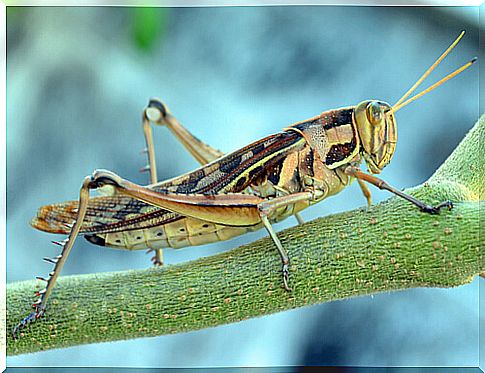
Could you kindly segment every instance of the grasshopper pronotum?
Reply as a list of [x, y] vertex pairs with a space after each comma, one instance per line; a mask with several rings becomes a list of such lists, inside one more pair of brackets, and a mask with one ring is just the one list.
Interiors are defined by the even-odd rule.
[[[288, 275], [289, 259], [271, 224], [293, 215], [301, 222], [298, 212], [309, 206], [339, 192], [356, 178], [370, 206], [371, 196], [367, 183], [400, 196], [417, 206], [421, 211], [434, 214], [444, 207], [453, 208], [450, 201], [431, 206], [398, 190], [371, 174], [378, 174], [390, 161], [396, 148], [397, 134], [394, 114], [400, 109], [471, 66], [476, 59], [472, 60], [420, 93], [408, 98], [431, 72], [462, 38], [464, 31], [409, 90], [393, 106], [378, 100], [366, 100], [357, 105], [325, 111], [319, 115], [284, 128], [282, 132], [269, 136], [227, 155], [203, 143], [185, 129], [158, 99], [152, 99], [143, 113], [143, 128], [147, 145], [148, 163], [144, 170], [150, 171], [150, 185], [142, 186], [132, 183], [109, 171], [97, 170], [82, 182], [79, 200], [43, 206], [31, 223], [35, 228], [49, 232], [68, 234], [67, 240], [56, 243], [62, 247], [62, 253], [56, 257], [43, 259], [55, 265], [48, 278], [36, 277], [47, 282], [46, 288], [36, 293], [39, 298], [33, 305], [34, 311], [22, 320], [13, 330], [14, 339], [22, 328], [44, 314], [48, 299], [77, 236], [82, 233], [87, 240], [95, 244], [131, 250], [150, 249], [157, 253], [152, 259], [157, 266], [163, 264], [162, 247], [180, 248], [225, 240], [264, 227], [272, 238], [281, 257], [284, 289], [290, 291]], [[167, 126], [202, 166], [198, 169], [167, 181], [158, 182], [151, 128], [151, 123]], [[110, 186], [112, 194], [90, 198], [89, 190]], [[370, 174], [359, 170], [359, 164], [366, 161]]]

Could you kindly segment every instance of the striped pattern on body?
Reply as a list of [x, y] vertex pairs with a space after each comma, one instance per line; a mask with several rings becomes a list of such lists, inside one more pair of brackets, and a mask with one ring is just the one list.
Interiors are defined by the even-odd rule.
[[[358, 153], [358, 138], [352, 121], [353, 107], [324, 112], [320, 115], [289, 127], [282, 132], [262, 139], [186, 174], [149, 186], [153, 190], [162, 193], [197, 194], [211, 195], [229, 193], [252, 193], [266, 198], [281, 195], [281, 189], [292, 194], [313, 187], [324, 191], [324, 198], [337, 193], [348, 184], [348, 178], [338, 167], [343, 162], [347, 162]], [[225, 240], [261, 228], [261, 224], [249, 227], [232, 227], [187, 217], [126, 196], [115, 195], [90, 198], [86, 217], [81, 231], [90, 242], [99, 245], [130, 249], [162, 248], [167, 247], [178, 248]], [[76, 218], [78, 201], [42, 206], [31, 224], [38, 229], [55, 233], [68, 233], [70, 229], [64, 225]], [[271, 222], [280, 221], [308, 206], [289, 206], [272, 216]]]

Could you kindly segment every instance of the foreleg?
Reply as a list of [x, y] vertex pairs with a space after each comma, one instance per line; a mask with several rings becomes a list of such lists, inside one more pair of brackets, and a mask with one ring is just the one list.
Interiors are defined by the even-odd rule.
[[414, 197], [403, 192], [393, 187], [383, 180], [372, 175], [362, 172], [358, 167], [350, 166], [345, 169], [345, 173], [358, 179], [372, 184], [382, 190], [386, 190], [412, 203], [418, 207], [421, 211], [432, 214], [438, 214], [441, 208], [446, 207], [450, 210], [453, 206], [452, 201], [446, 201], [441, 203], [436, 206], [432, 206], [425, 203], [419, 200]]

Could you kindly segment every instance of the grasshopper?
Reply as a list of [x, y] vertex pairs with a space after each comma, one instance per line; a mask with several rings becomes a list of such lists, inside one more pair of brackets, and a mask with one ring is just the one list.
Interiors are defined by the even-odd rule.
[[[55, 265], [48, 278], [36, 277], [46, 282], [46, 287], [35, 294], [39, 297], [33, 305], [34, 311], [18, 323], [12, 332], [15, 339], [21, 329], [44, 314], [48, 299], [77, 236], [81, 234], [93, 244], [131, 250], [148, 249], [155, 252], [153, 263], [161, 266], [163, 262], [162, 249], [194, 246], [229, 239], [264, 227], [272, 238], [281, 258], [284, 289], [291, 291], [288, 274], [289, 258], [271, 224], [295, 215], [300, 224], [299, 211], [338, 193], [356, 178], [369, 206], [372, 198], [367, 183], [397, 195], [417, 206], [421, 211], [432, 214], [439, 213], [441, 208], [453, 208], [450, 200], [432, 206], [398, 190], [376, 176], [391, 160], [397, 143], [397, 132], [394, 114], [403, 107], [437, 87], [469, 67], [475, 62], [475, 58], [420, 93], [408, 98], [429, 74], [455, 46], [463, 36], [463, 31], [458, 37], [411, 88], [392, 106], [380, 100], [365, 100], [357, 105], [328, 110], [314, 117], [288, 126], [281, 132], [264, 138], [226, 155], [199, 140], [184, 127], [160, 100], [153, 98], [143, 112], [142, 119], [149, 164], [142, 170], [150, 171], [150, 185], [140, 186], [122, 178], [111, 171], [97, 170], [82, 182], [79, 200], [49, 205], [41, 207], [32, 222], [33, 227], [47, 232], [69, 234], [66, 240], [56, 243], [63, 248], [59, 256], [43, 259]], [[167, 126], [202, 166], [195, 170], [166, 181], [158, 182], [151, 124]], [[90, 190], [110, 188], [111, 194], [90, 198]], [[363, 172], [358, 166], [364, 161], [370, 173]]]

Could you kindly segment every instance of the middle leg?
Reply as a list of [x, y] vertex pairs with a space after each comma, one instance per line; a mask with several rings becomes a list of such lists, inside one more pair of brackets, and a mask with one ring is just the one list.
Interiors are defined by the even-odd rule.
[[301, 192], [266, 200], [257, 196], [239, 193], [214, 195], [165, 193], [159, 193], [151, 189], [130, 182], [109, 171], [99, 170], [93, 174], [92, 179], [97, 186], [112, 185], [120, 193], [145, 202], [158, 207], [178, 213], [182, 215], [219, 224], [233, 226], [254, 226], [262, 222], [273, 240], [280, 254], [283, 265], [283, 278], [285, 290], [292, 290], [288, 285], [288, 269], [289, 259], [270, 222], [277, 217], [278, 210], [285, 207], [302, 203], [307, 203], [317, 198], [312, 192]]

